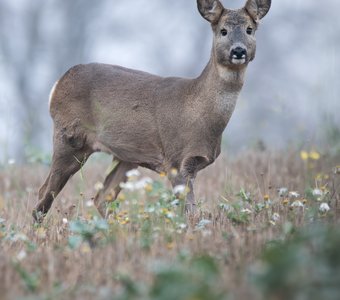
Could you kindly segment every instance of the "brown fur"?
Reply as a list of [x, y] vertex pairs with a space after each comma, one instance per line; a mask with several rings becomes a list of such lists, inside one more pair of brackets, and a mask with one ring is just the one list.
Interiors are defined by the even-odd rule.
[[[209, 63], [200, 76], [194, 79], [186, 79], [173, 77], [165, 78], [117, 66], [101, 64], [78, 65], [70, 69], [59, 81], [51, 94], [50, 112], [54, 122], [54, 152], [50, 174], [39, 192], [39, 203], [33, 214], [37, 221], [47, 213], [54, 199], [72, 175], [79, 170], [93, 152], [100, 151], [109, 153], [120, 163], [106, 178], [103, 190], [98, 193], [95, 202], [101, 213], [105, 214], [103, 199], [109, 189], [115, 190], [115, 197], [119, 192], [119, 183], [126, 180], [125, 171], [141, 166], [160, 172], [168, 173], [173, 167], [179, 171], [175, 178], [169, 177], [173, 186], [180, 184], [188, 185], [190, 191], [187, 196], [187, 204], [190, 209], [194, 206], [193, 182], [197, 172], [212, 163], [220, 153], [222, 134], [233, 112], [238, 95], [243, 85], [245, 71], [249, 61], [253, 59], [255, 54], [255, 37], [246, 33], [246, 29], [250, 26], [257, 28], [253, 17], [246, 8], [251, 6], [254, 14], [254, 5], [264, 1], [269, 10], [270, 1], [249, 0], [245, 8], [238, 10], [226, 10], [218, 0], [198, 0], [198, 7], [202, 16], [211, 22], [214, 33], [213, 49]], [[247, 49], [247, 57], [241, 65], [232, 62], [230, 53], [235, 45], [241, 45]], [[228, 32], [228, 36], [222, 36], [221, 31], [224, 27]]]

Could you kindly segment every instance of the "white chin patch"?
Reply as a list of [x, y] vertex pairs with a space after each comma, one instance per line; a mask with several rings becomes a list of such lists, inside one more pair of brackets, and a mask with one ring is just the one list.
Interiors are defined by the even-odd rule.
[[245, 64], [246, 60], [245, 58], [238, 59], [234, 58], [233, 57], [231, 61], [233, 65], [234, 64], [237, 65], [244, 64]]

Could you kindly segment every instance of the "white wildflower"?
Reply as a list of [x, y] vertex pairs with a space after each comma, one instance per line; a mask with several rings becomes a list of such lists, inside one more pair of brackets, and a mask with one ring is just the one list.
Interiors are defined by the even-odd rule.
[[93, 207], [94, 205], [94, 201], [93, 200], [89, 200], [86, 202], [86, 206], [89, 207]]
[[153, 181], [152, 179], [148, 177], [145, 177], [135, 182], [125, 182], [120, 183], [120, 187], [129, 191], [134, 191], [143, 189], [148, 185], [153, 183]]
[[325, 202], [323, 204], [322, 202], [319, 208], [320, 212], [325, 213], [327, 213], [330, 209], [329, 205]]
[[269, 220], [269, 223], [274, 226], [276, 225], [276, 222], [272, 220]]
[[273, 214], [271, 219], [273, 220], [271, 221], [278, 222], [280, 219], [280, 215], [277, 213], [275, 213]]
[[212, 223], [212, 221], [206, 219], [202, 219], [196, 226], [196, 229], [204, 229], [205, 227], [206, 226]]
[[17, 255], [16, 258], [20, 261], [22, 261], [27, 255], [26, 251], [22, 249]]
[[187, 228], [187, 225], [184, 223], [180, 223], [179, 225], [178, 223], [178, 228], [183, 229]]
[[135, 191], [136, 189], [135, 184], [132, 182], [122, 182], [121, 184], [120, 182], [120, 187], [123, 189], [125, 189], [129, 191]]
[[67, 218], [63, 218], [62, 220], [63, 224], [67, 224], [68, 222]]
[[319, 189], [314, 189], [312, 192], [313, 196], [322, 196], [323, 194], [323, 192]]
[[252, 213], [253, 212], [249, 209], [245, 208], [246, 209], [241, 209], [241, 211], [239, 212], [243, 213], [248, 214], [248, 215]]
[[291, 205], [291, 207], [304, 207], [304, 205], [301, 201], [298, 200], [294, 201]]
[[175, 194], [183, 194], [185, 192], [186, 188], [186, 186], [184, 185], [178, 185], [174, 187], [173, 192]]
[[314, 189], [312, 192], [313, 196], [317, 198], [316, 199], [317, 201], [321, 201], [322, 200], [322, 196], [325, 194], [319, 189]]
[[166, 215], [167, 218], [172, 219], [176, 216], [175, 215], [174, 213], [170, 211], [171, 212], [167, 212]]
[[288, 189], [284, 187], [280, 188], [279, 187], [278, 192], [279, 196], [281, 197], [285, 196], [288, 192]]
[[340, 174], [340, 166], [337, 166], [333, 168], [334, 175], [335, 174]]
[[97, 182], [94, 186], [95, 190], [98, 191], [102, 190], [104, 188], [103, 183], [99, 182]]
[[295, 191], [291, 191], [290, 193], [289, 191], [289, 196], [292, 198], [299, 198], [300, 196], [300, 194], [299, 193]]
[[139, 189], [143, 189], [148, 185], [153, 183], [153, 180], [152, 179], [148, 177], [145, 177], [141, 179], [135, 183], [135, 186], [137, 190]]
[[139, 177], [141, 175], [140, 171], [137, 169], [133, 169], [131, 170], [127, 172], [126, 171], [126, 175], [128, 178]]
[[148, 208], [147, 207], [146, 212], [151, 213], [155, 212], [155, 208], [156, 207], [152, 206]]
[[21, 233], [17, 233], [9, 239], [12, 239], [10, 240], [14, 242], [19, 241], [28, 241], [28, 237], [25, 234]]
[[178, 206], [180, 202], [178, 201], [180, 200], [176, 199], [172, 201], [171, 204], [173, 206]]

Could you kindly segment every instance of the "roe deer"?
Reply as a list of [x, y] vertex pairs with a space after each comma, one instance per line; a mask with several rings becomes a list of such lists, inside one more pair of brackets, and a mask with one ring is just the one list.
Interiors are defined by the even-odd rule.
[[95, 204], [102, 215], [106, 215], [105, 198], [106, 193], [113, 191], [114, 200], [120, 191], [120, 183], [126, 181], [126, 172], [139, 166], [168, 174], [173, 167], [179, 171], [176, 176], [167, 175], [173, 187], [184, 184], [189, 190], [186, 196], [186, 209], [192, 211], [195, 205], [193, 185], [197, 172], [211, 164], [220, 155], [222, 134], [233, 112], [239, 94], [244, 82], [244, 76], [248, 63], [254, 59], [256, 46], [255, 33], [259, 22], [269, 11], [272, 0], [248, 0], [243, 8], [235, 10], [225, 9], [219, 0], [197, 0], [198, 10], [203, 17], [210, 22], [213, 32], [213, 43], [210, 60], [200, 76], [194, 79], [186, 79], [173, 77], [165, 78], [118, 66], [94, 63], [74, 66], [55, 84], [50, 96], [50, 113], [54, 121], [53, 156], [50, 173], [39, 191], [39, 202], [33, 213], [35, 220], [41, 221], [50, 208], [54, 199], [72, 175], [78, 171], [92, 153], [100, 151], [111, 154], [117, 165], [106, 177], [103, 187], [95, 197]]

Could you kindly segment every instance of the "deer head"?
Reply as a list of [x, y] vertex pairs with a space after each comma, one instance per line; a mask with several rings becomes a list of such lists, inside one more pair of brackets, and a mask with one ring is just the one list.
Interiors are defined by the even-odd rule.
[[244, 66], [254, 59], [256, 50], [256, 44], [255, 33], [259, 24], [259, 20], [265, 16], [269, 10], [271, 5], [271, 0], [248, 0], [243, 8], [236, 10], [225, 9], [219, 0], [198, 0], [197, 2], [199, 11], [202, 16], [211, 23], [214, 36], [213, 51], [213, 55], [217, 63], [221, 66], [231, 67]]

